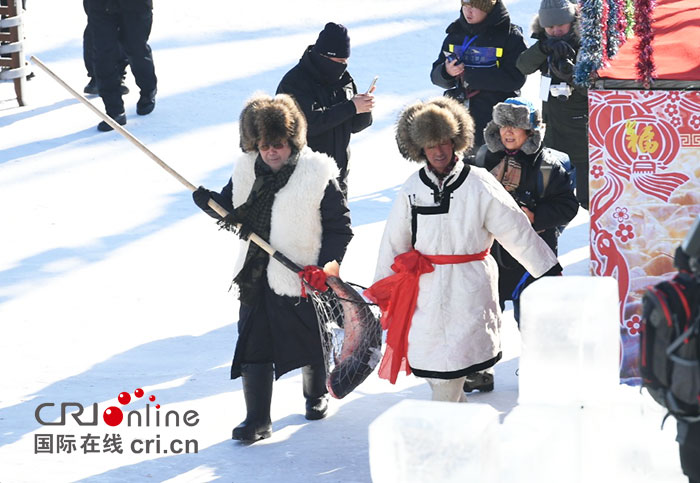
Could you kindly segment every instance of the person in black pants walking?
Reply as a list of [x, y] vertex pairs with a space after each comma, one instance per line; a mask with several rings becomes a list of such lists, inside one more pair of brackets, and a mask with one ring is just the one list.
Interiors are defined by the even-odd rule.
[[[87, 24], [83, 34], [83, 54], [84, 64], [90, 81], [85, 87], [83, 91], [86, 94], [98, 95], [99, 93], [94, 65], [95, 59], [94, 48], [92, 34], [89, 23]], [[129, 93], [129, 89], [124, 83], [126, 73], [125, 69], [128, 64], [128, 60], [123, 48], [120, 46], [120, 50], [118, 60], [118, 66], [121, 76], [120, 93], [124, 95]], [[88, 5], [89, 0], [83, 0], [84, 10], [87, 15]]]
[[[120, 44], [124, 48], [136, 82], [141, 91], [136, 111], [140, 115], [147, 115], [154, 110], [157, 82], [151, 49], [147, 42], [150, 35], [152, 23], [152, 0], [87, 0], [88, 23], [93, 35], [95, 59], [94, 65], [100, 93], [105, 106], [106, 113], [120, 125], [126, 124], [126, 116], [120, 88], [121, 82], [121, 73], [119, 67]], [[97, 126], [99, 131], [111, 131], [111, 127], [104, 121]]]

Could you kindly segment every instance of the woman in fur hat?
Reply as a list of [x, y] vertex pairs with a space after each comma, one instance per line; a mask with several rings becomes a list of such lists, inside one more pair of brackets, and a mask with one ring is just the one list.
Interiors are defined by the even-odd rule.
[[[489, 170], [518, 203], [539, 235], [556, 255], [558, 248], [558, 237], [561, 231], [576, 215], [578, 206], [569, 174], [562, 163], [569, 159], [565, 153], [543, 147], [542, 142], [545, 130], [540, 113], [533, 104], [523, 98], [512, 98], [494, 106], [493, 119], [487, 126], [484, 133], [486, 143], [477, 155], [475, 163]], [[515, 318], [519, 321], [519, 293], [525, 286], [533, 281], [533, 277], [526, 277], [527, 270], [496, 242], [491, 250], [499, 266], [499, 299], [502, 310], [506, 300], [513, 300]]]
[[493, 366], [501, 357], [499, 330], [501, 323], [497, 289], [497, 266], [488, 251], [496, 238], [536, 276], [561, 272], [554, 254], [532, 228], [528, 219], [499, 182], [485, 170], [465, 165], [462, 158], [473, 142], [473, 122], [463, 104], [444, 96], [427, 102], [418, 102], [406, 108], [400, 115], [396, 129], [396, 139], [400, 153], [409, 160], [425, 164], [403, 184], [389, 215], [380, 248], [374, 285], [364, 293], [379, 304], [383, 311], [383, 325], [388, 328], [386, 349], [378, 374], [394, 383], [400, 369], [427, 379], [431, 387], [433, 400], [466, 401], [462, 388], [465, 374]]
[[532, 24], [532, 38], [537, 41], [520, 55], [517, 61], [517, 67], [525, 76], [540, 71], [545, 91], [549, 92], [542, 105], [543, 119], [548, 128], [544, 140], [545, 146], [567, 153], [576, 169], [576, 195], [581, 206], [588, 209], [589, 196], [588, 179], [589, 161], [588, 156], [588, 112], [587, 89], [574, 84], [573, 75], [580, 46], [581, 35], [580, 28], [580, 15], [575, 5], [568, 0], [542, 0], [539, 11]]
[[337, 182], [338, 169], [333, 159], [324, 154], [313, 152], [306, 145], [306, 120], [295, 102], [289, 95], [282, 94], [274, 97], [258, 96], [247, 102], [240, 116], [240, 146], [244, 153], [235, 163], [232, 178], [219, 194], [201, 187], [193, 193], [194, 202], [212, 217], [220, 218], [207, 204], [211, 198], [231, 213], [226, 221], [242, 224], [240, 248], [233, 282], [237, 285], [240, 301], [238, 336], [231, 372], [231, 379], [241, 376], [248, 417], [233, 430], [232, 439], [250, 442], [269, 437], [271, 433], [270, 407], [273, 379], [301, 366], [307, 419], [322, 419], [327, 413], [326, 375], [316, 315], [311, 302], [301, 296], [301, 279], [246, 238], [250, 232], [256, 233], [300, 266], [305, 266], [305, 280], [320, 290], [325, 290], [325, 272], [319, 268], [333, 261], [341, 262], [352, 236], [348, 206]]

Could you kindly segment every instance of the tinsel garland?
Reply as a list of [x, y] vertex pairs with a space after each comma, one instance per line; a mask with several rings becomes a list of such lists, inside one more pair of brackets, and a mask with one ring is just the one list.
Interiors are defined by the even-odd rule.
[[626, 6], [628, 0], [616, 0], [617, 6], [618, 19], [616, 28], [619, 36], [619, 44], [620, 46], [625, 43], [627, 39], [632, 33], [633, 31], [627, 32], [628, 26], [628, 21], [626, 13]]
[[625, 33], [625, 37], [630, 38], [634, 34], [635, 18], [634, 0], [623, 0], [625, 4], [624, 11], [625, 20], [626, 24]]
[[608, 56], [609, 49], [608, 45], [610, 32], [608, 28], [609, 26], [609, 0], [604, 0], [602, 3], [602, 8], [600, 20], [602, 45], [601, 47], [602, 53], [602, 66], [609, 64], [609, 54]]
[[634, 30], [635, 34], [639, 39], [639, 43], [636, 48], [638, 56], [636, 67], [638, 78], [645, 88], [650, 89], [656, 70], [653, 58], [653, 49], [652, 44], [654, 37], [654, 32], [652, 28], [653, 14], [656, 4], [655, 0], [635, 0], [635, 25]]
[[582, 0], [580, 4], [581, 8], [582, 35], [581, 44], [579, 51], [579, 58], [577, 62], [574, 77], [574, 82], [578, 85], [588, 87], [592, 87], [594, 73], [603, 66], [604, 56], [602, 23], [603, 5], [603, 0]]
[[617, 0], [608, 0], [608, 11], [607, 32], [608, 36], [606, 53], [608, 58], [615, 57], [622, 42], [621, 33], [619, 29], [620, 25], [620, 6]]

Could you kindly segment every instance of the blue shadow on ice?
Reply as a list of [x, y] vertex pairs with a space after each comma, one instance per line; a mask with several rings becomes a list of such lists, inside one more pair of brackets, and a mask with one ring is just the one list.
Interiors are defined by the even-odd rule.
[[[15, 122], [23, 120], [31, 117], [36, 116], [58, 109], [65, 107], [75, 102], [71, 99], [65, 99], [46, 106], [42, 106], [25, 110], [22, 110], [13, 114], [7, 115], [0, 117], [0, 128], [7, 126]], [[4, 159], [4, 151], [0, 151], [0, 160]]]
[[[97, 364], [80, 374], [55, 382], [28, 396], [26, 401], [0, 409], [0, 420], [2, 424], [0, 435], [0, 447], [15, 442], [25, 435], [41, 427], [34, 417], [37, 405], [48, 402], [58, 405], [62, 402], [78, 402], [87, 407], [96, 402], [113, 400], [123, 391], [131, 392], [136, 388], [154, 385], [180, 379], [187, 378], [180, 386], [156, 390], [158, 401], [169, 404], [201, 398], [240, 389], [240, 380], [229, 381], [229, 366], [237, 338], [236, 324], [230, 324], [198, 336], [181, 336], [158, 340], [137, 346]], [[47, 414], [58, 415], [58, 410], [46, 409]], [[234, 317], [234, 314], [224, 314], [225, 318]]]
[[[345, 404], [334, 411], [335, 403], [331, 400], [331, 415], [322, 421], [307, 421], [302, 414], [290, 414], [273, 422], [273, 439], [252, 445], [247, 445], [228, 439], [232, 428], [222, 427], [217, 435], [222, 440], [211, 446], [199, 449], [198, 453], [152, 456], [149, 460], [119, 467], [78, 481], [85, 483], [101, 483], [111, 481], [142, 481], [145, 475], [152, 475], [161, 481], [179, 477], [188, 477], [195, 481], [283, 481], [287, 483], [306, 483], [310, 481], [325, 481], [362, 482], [371, 480], [369, 472], [369, 449], [367, 439], [367, 428], [371, 422], [390, 407], [404, 399], [429, 399], [427, 385], [422, 384], [398, 393], [389, 393], [365, 395]], [[295, 428], [294, 432], [287, 438], [275, 442], [275, 433]], [[273, 414], [276, 402], [273, 390]]]
[[353, 227], [356, 227], [386, 220], [400, 187], [401, 186], [397, 185], [383, 190], [365, 195], [354, 197], [349, 199], [349, 204], [352, 220]]

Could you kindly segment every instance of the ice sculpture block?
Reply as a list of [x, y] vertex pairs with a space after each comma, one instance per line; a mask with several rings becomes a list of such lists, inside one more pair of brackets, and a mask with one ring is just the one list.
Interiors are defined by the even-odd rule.
[[579, 406], [523, 405], [515, 407], [506, 417], [501, 428], [501, 453], [509, 456], [501, 459], [501, 483], [586, 483], [590, 482], [645, 483], [667, 481], [654, 471], [654, 446], [648, 443], [658, 437], [658, 421], [644, 414], [640, 404], [623, 402]]
[[465, 404], [414, 400], [404, 400], [393, 406], [374, 420], [369, 427], [369, 448], [371, 477], [374, 482], [390, 483], [425, 482], [460, 482], [471, 481], [485, 483], [494, 483], [498, 481], [498, 441], [499, 421], [498, 412], [489, 405], [470, 403]]
[[584, 404], [593, 401], [599, 402], [612, 399], [619, 382], [620, 332], [618, 296], [618, 285], [615, 279], [608, 277], [567, 276], [563, 277], [545, 277], [528, 286], [521, 296], [521, 317], [520, 324], [522, 345], [519, 370], [519, 404], [545, 404], [549, 405]]

